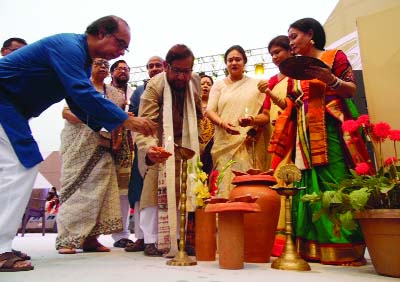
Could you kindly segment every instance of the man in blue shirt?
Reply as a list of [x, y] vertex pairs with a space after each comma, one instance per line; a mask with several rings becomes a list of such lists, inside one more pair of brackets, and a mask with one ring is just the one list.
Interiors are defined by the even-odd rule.
[[30, 270], [34, 268], [30, 263], [15, 256], [11, 251], [12, 240], [17, 232], [18, 226], [30, 196], [32, 187], [37, 175], [39, 163], [43, 160], [36, 143], [32, 136], [28, 121], [31, 117], [36, 117], [53, 104], [65, 99], [74, 114], [95, 131], [105, 127], [109, 132], [120, 125], [146, 135], [153, 135], [156, 131], [156, 124], [148, 119], [130, 116], [113, 103], [103, 98], [101, 94], [95, 91], [90, 81], [92, 59], [97, 57], [110, 60], [125, 54], [130, 42], [130, 29], [125, 20], [115, 16], [106, 16], [95, 21], [87, 27], [85, 34], [59, 34], [42, 39], [16, 51], [0, 59], [0, 205], [0, 272]]

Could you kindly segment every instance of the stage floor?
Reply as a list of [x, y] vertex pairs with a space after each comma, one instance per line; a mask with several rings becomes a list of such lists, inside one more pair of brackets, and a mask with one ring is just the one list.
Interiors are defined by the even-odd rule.
[[[166, 266], [167, 259], [163, 258], [145, 257], [142, 252], [136, 253], [129, 253], [119, 248], [112, 248], [111, 253], [80, 253], [73, 255], [59, 255], [54, 247], [56, 235], [52, 233], [43, 236], [37, 233], [28, 233], [23, 237], [17, 236], [14, 241], [13, 248], [29, 253], [32, 258], [32, 263], [36, 268], [32, 271], [13, 273], [0, 273], [0, 282], [55, 282], [81, 282], [101, 282], [126, 281], [145, 282], [149, 281], [172, 282], [240, 282], [248, 281], [255, 282], [277, 281], [282, 282], [288, 281], [305, 282], [349, 282], [363, 282], [398, 281], [398, 279], [377, 275], [369, 259], [367, 265], [360, 267], [327, 266], [311, 262], [311, 271], [306, 272], [286, 271], [271, 269], [271, 263], [245, 263], [244, 269], [238, 270], [224, 270], [218, 268], [218, 261], [210, 262], [199, 262], [194, 266]], [[101, 236], [99, 240], [105, 245], [110, 247], [114, 243], [110, 236]]]

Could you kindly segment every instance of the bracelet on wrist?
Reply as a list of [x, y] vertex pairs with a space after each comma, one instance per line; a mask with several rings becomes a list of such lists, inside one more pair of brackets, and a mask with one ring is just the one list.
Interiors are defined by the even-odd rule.
[[340, 79], [337, 77], [335, 77], [335, 79], [332, 83], [327, 85], [330, 89], [335, 90], [339, 88], [341, 84], [341, 79]]
[[327, 83], [327, 86], [330, 87], [336, 83], [337, 83], [338, 77], [334, 76], [334, 79], [331, 83]]
[[283, 99], [279, 97], [275, 96], [271, 96], [271, 99], [273, 103], [274, 104], [283, 109], [284, 108], [286, 107], [286, 103], [285, 99]]
[[280, 97], [273, 95], [270, 96], [272, 101], [275, 105], [279, 105], [281, 101]]

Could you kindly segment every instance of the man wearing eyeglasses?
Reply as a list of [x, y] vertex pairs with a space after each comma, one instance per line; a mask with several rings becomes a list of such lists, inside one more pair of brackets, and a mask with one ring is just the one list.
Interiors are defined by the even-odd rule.
[[[125, 247], [125, 251], [130, 252], [135, 252], [144, 251], [145, 246], [144, 243], [144, 235], [142, 230], [140, 227], [140, 210], [139, 203], [141, 195], [143, 183], [143, 180], [138, 167], [137, 148], [135, 143], [135, 156], [134, 161], [132, 165], [131, 175], [128, 194], [130, 204], [134, 209], [134, 219], [135, 225], [134, 225], [136, 241], [132, 244], [132, 242]], [[147, 61], [146, 68], [150, 79], [156, 75], [164, 71], [164, 61], [161, 57], [157, 56], [153, 56]], [[144, 81], [144, 84], [138, 86], [135, 90], [133, 94], [130, 99], [129, 111], [133, 113], [137, 117], [140, 103], [140, 99], [148, 83], [149, 79]]]
[[0, 52], [2, 56], [5, 56], [27, 45], [27, 43], [24, 39], [13, 37], [15, 38], [10, 38], [5, 41], [4, 42]]
[[128, 110], [128, 107], [130, 103], [130, 99], [133, 93], [134, 89], [130, 87], [128, 83], [130, 78], [130, 68], [126, 61], [124, 60], [118, 60], [111, 65], [110, 71], [111, 75], [111, 79], [112, 79], [110, 84], [119, 90], [124, 94], [127, 106], [126, 110]]
[[[128, 82], [130, 78], [130, 68], [125, 60], [118, 60], [111, 65], [110, 71], [112, 80], [110, 84], [112, 86], [119, 90], [125, 101], [125, 110], [127, 111], [129, 106], [129, 102], [133, 92], [133, 88], [129, 86]], [[122, 217], [123, 230], [120, 232], [111, 234], [114, 241], [113, 247], [125, 248], [129, 244], [134, 242], [129, 239], [130, 234], [129, 227], [129, 215], [130, 207], [128, 197], [128, 185], [123, 187], [119, 186], [120, 198], [120, 205]]]
[[[140, 226], [143, 230], [145, 247], [144, 254], [148, 256], [161, 256], [163, 251], [169, 251], [165, 256], [174, 256], [177, 251], [177, 231], [179, 227], [177, 219], [177, 206], [180, 196], [180, 174], [181, 160], [180, 156], [174, 153], [174, 144], [192, 149], [198, 155], [199, 151], [198, 122], [202, 117], [200, 97], [200, 79], [198, 75], [192, 72], [194, 61], [194, 56], [192, 52], [186, 45], [180, 44], [171, 47], [166, 56], [166, 71], [151, 78], [140, 100], [139, 116], [149, 118], [159, 124], [157, 136], [147, 137], [142, 134], [137, 134], [136, 141], [138, 149], [139, 167], [144, 178], [142, 194], [140, 200]], [[191, 190], [188, 186], [188, 210], [194, 207], [191, 204], [193, 200]], [[168, 158], [162, 151], [169, 151], [173, 155]], [[195, 160], [196, 156], [188, 162]]]
[[106, 16], [95, 21], [87, 27], [85, 34], [63, 33], [44, 38], [0, 59], [0, 209], [0, 271], [22, 271], [34, 269], [29, 261], [24, 261], [14, 255], [11, 251], [12, 240], [17, 232], [19, 222], [29, 199], [32, 187], [37, 175], [39, 165], [43, 160], [36, 142], [32, 136], [28, 121], [31, 118], [36, 117], [53, 104], [65, 99], [73, 113], [83, 122], [94, 130], [99, 130], [103, 127], [110, 131], [122, 124], [125, 128], [139, 132], [145, 135], [153, 135], [156, 131], [156, 124], [147, 118], [135, 117], [130, 116], [112, 102], [104, 99], [102, 95], [94, 89], [90, 81], [92, 58], [98, 57], [108, 60], [116, 58], [124, 54], [130, 44], [130, 29], [126, 21], [116, 16]]

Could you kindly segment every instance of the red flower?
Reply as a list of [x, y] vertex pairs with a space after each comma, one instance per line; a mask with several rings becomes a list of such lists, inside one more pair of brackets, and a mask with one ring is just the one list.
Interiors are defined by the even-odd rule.
[[389, 135], [391, 129], [389, 124], [385, 122], [379, 122], [373, 125], [373, 135], [381, 140], [385, 140]]
[[369, 172], [370, 167], [369, 166], [367, 163], [363, 162], [362, 163], [358, 163], [355, 168], [356, 173], [359, 175], [367, 175]]
[[211, 197], [215, 196], [218, 190], [217, 184], [217, 180], [219, 173], [217, 170], [213, 170], [210, 174], [209, 177], [210, 189], [210, 193]]
[[389, 139], [393, 141], [400, 141], [400, 130], [391, 130], [389, 134]]
[[363, 114], [365, 115], [360, 115], [357, 120], [357, 123], [361, 126], [369, 126], [370, 124], [370, 119], [369, 115]]
[[359, 127], [359, 124], [354, 120], [347, 120], [343, 122], [342, 126], [342, 130], [346, 132], [351, 133], [357, 131]]
[[384, 166], [389, 166], [393, 164], [397, 163], [398, 159], [397, 158], [393, 156], [394, 157], [390, 157], [386, 159], [384, 163], [386, 165]]

